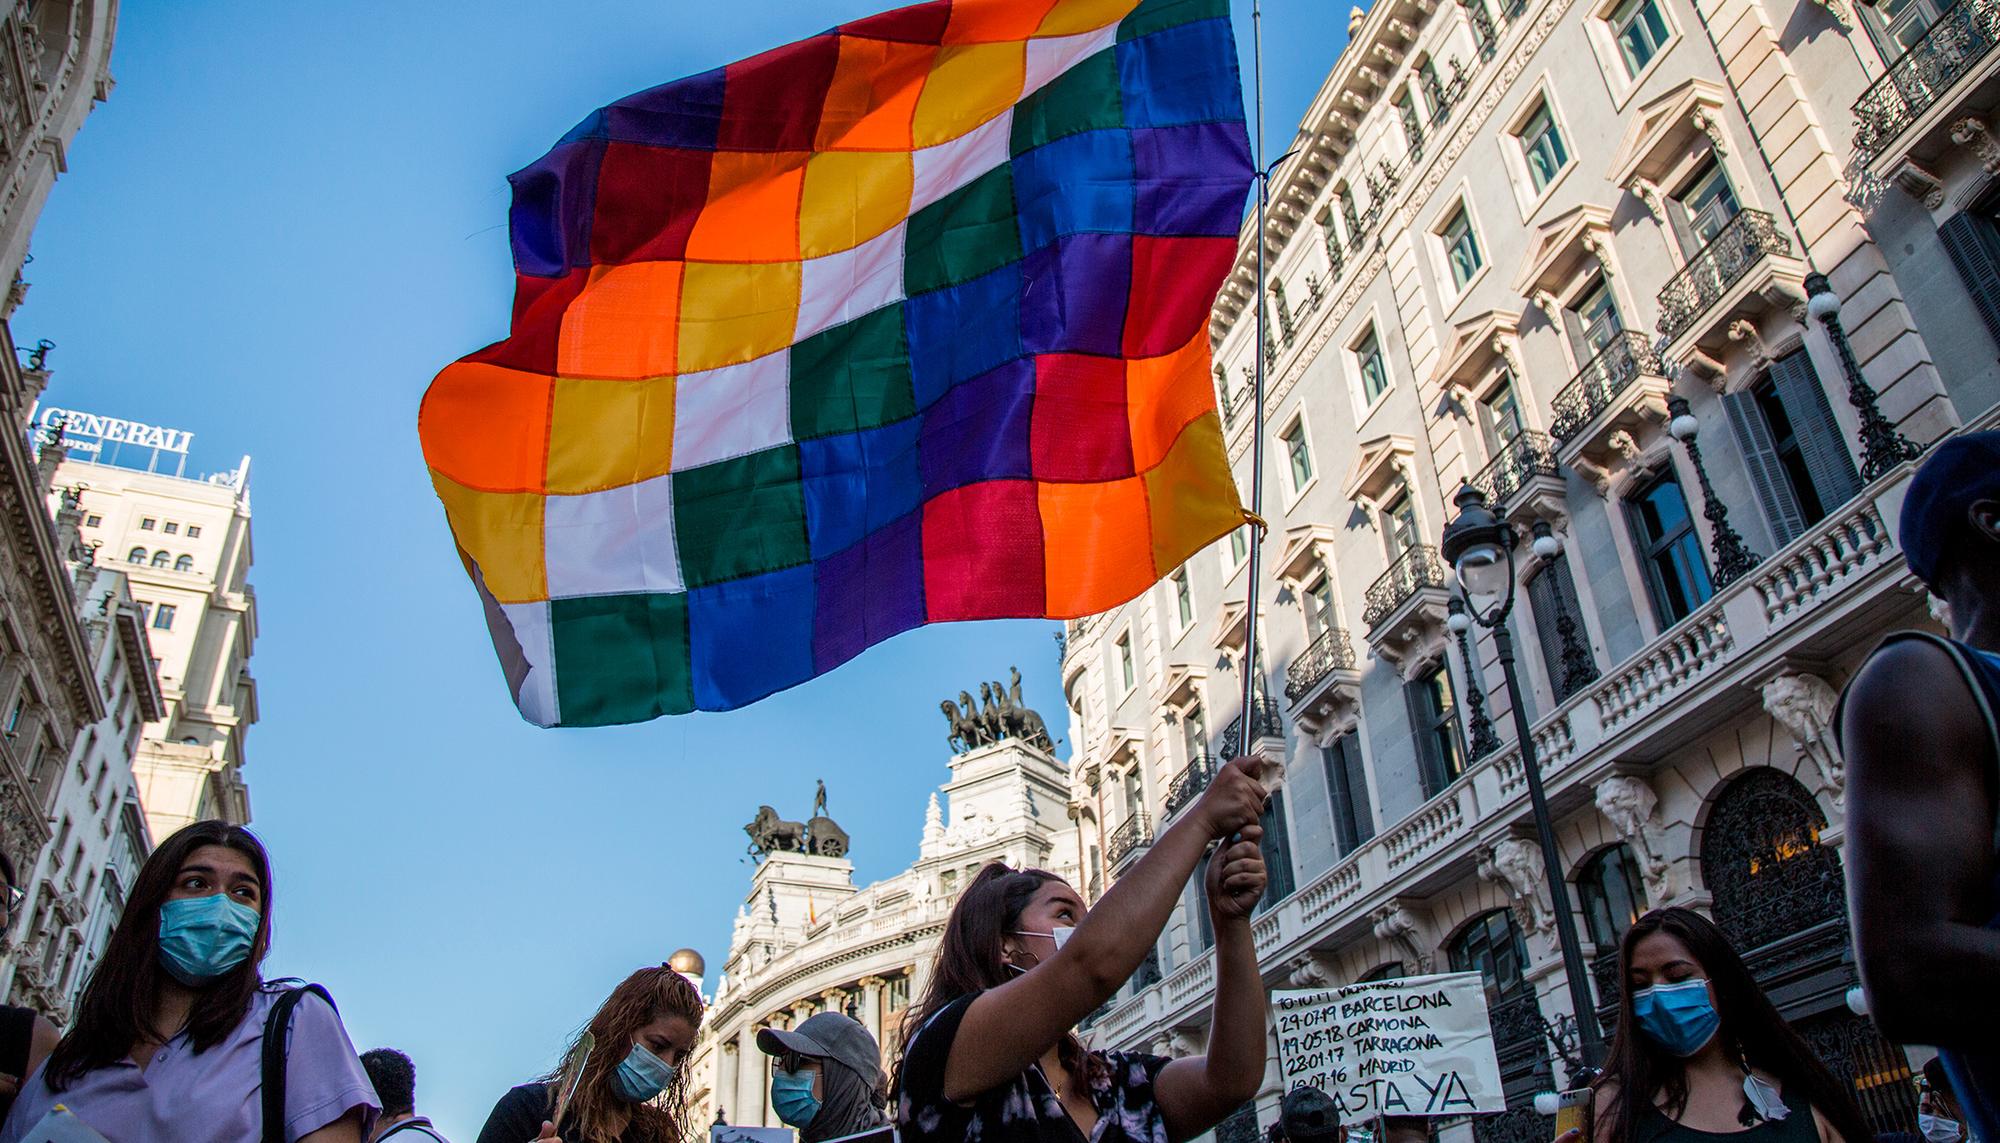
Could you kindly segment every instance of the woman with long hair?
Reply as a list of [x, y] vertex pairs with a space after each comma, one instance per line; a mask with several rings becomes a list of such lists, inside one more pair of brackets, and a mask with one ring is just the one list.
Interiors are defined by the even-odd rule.
[[[1266, 885], [1259, 820], [1267, 797], [1250, 758], [1223, 765], [1199, 800], [1180, 815], [1092, 909], [1054, 874], [990, 863], [965, 888], [945, 925], [928, 988], [905, 1020], [895, 1087], [898, 1126], [903, 1143], [944, 1143], [1090, 1139], [1098, 1143], [1138, 1143], [1189, 1138], [1215, 1125], [1256, 1093], [1265, 1071], [1265, 995], [1248, 918]], [[1182, 892], [1200, 868], [1215, 939], [1215, 998], [1206, 1055], [1172, 1060], [1134, 1053], [1087, 1051], [1072, 1029], [1113, 995], [1151, 951]], [[1221, 843], [1203, 867], [1204, 851], [1216, 840]]]
[[686, 1070], [682, 1067], [692, 1050], [705, 1008], [693, 984], [672, 968], [664, 965], [635, 972], [618, 985], [572, 1042], [556, 1070], [539, 1080], [510, 1089], [496, 1104], [476, 1143], [530, 1143], [534, 1140], [559, 1140], [565, 1143], [678, 1143], [686, 1133]]
[[[1704, 916], [1684, 908], [1664, 908], [1644, 914], [1625, 934], [1620, 949], [1621, 1002], [1609, 1059], [1594, 1094], [1590, 1143], [1714, 1143], [1713, 1136], [1728, 1135], [1745, 1143], [1867, 1143], [1873, 1136], [1845, 1085], [1834, 1077], [1778, 1013], [1720, 929]], [[1574, 1131], [1557, 1143], [1580, 1143], [1583, 1131]]]
[[[15, 1143], [60, 1103], [100, 1134], [112, 1139], [172, 1139], [179, 1143], [235, 1143], [264, 1136], [262, 1058], [267, 1017], [289, 988], [263, 980], [260, 968], [270, 944], [274, 891], [268, 853], [249, 830], [217, 820], [189, 824], [165, 840], [137, 873], [122, 917], [78, 1002], [74, 1021], [39, 1071], [28, 1079], [0, 1131], [0, 1143]], [[290, 1143], [361, 1143], [378, 1113], [376, 1097], [335, 1009], [314, 993], [306, 992], [291, 1012], [284, 1062], [283, 1138]]]

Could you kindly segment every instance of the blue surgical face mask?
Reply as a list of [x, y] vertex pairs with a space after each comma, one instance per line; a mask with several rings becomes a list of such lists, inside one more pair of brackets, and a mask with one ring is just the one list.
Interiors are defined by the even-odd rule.
[[813, 1120], [821, 1108], [821, 1100], [812, 1093], [816, 1074], [808, 1069], [795, 1072], [776, 1070], [773, 1074], [771, 1087], [772, 1105], [782, 1123], [804, 1130]]
[[167, 901], [160, 908], [159, 955], [161, 966], [179, 982], [192, 987], [204, 986], [241, 965], [251, 953], [260, 922], [258, 909], [220, 894]]
[[620, 1095], [629, 1102], [643, 1102], [654, 1098], [672, 1082], [676, 1071], [673, 1066], [661, 1060], [642, 1045], [635, 1043], [626, 1057], [618, 1066], [614, 1074], [615, 1083]]
[[1707, 981], [1702, 978], [1672, 984], [1661, 984], [1634, 992], [1633, 997], [1633, 1014], [1642, 1031], [1672, 1054], [1684, 1058], [1693, 1057], [1712, 1040], [1718, 1031], [1721, 1021], [1710, 1000]]

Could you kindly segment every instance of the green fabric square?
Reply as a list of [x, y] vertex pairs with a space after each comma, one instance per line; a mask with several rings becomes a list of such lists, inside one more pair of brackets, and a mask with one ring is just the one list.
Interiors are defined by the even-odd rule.
[[908, 224], [905, 245], [905, 297], [909, 297], [971, 280], [1022, 258], [1010, 166], [1004, 164], [914, 214]]
[[901, 305], [893, 305], [802, 340], [791, 349], [790, 374], [791, 426], [794, 439], [805, 440], [874, 428], [913, 416], [917, 412]]
[[1155, 32], [1200, 20], [1228, 16], [1228, 0], [1144, 0], [1141, 4], [1121, 21], [1117, 36], [1118, 43], [1127, 42]]
[[1123, 127], [1120, 87], [1115, 51], [1107, 49], [1089, 57], [1016, 105], [1012, 126], [1011, 154], [1016, 156], [1055, 139], [1090, 130]]
[[798, 446], [788, 445], [675, 473], [671, 478], [676, 542], [685, 582], [692, 589], [802, 564], [810, 558]]
[[549, 603], [560, 721], [563, 726], [609, 725], [639, 722], [694, 710], [686, 594], [651, 593], [558, 598]]

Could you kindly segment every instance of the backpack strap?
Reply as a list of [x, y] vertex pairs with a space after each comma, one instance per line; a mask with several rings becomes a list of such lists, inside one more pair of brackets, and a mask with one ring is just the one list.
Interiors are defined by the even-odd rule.
[[262, 1143], [285, 1143], [285, 1116], [287, 1041], [293, 1011], [307, 993], [316, 994], [338, 1012], [331, 997], [323, 986], [315, 983], [285, 990], [272, 1006], [264, 1025], [261, 1060]]

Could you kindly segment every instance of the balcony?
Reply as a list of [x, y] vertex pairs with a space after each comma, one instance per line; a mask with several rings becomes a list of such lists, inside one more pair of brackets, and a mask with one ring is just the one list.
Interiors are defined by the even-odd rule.
[[1792, 240], [1779, 231], [1771, 214], [1743, 209], [1708, 242], [1658, 294], [1660, 314], [1657, 324], [1667, 360], [1679, 360], [1690, 341], [1707, 346], [1720, 345], [1727, 327], [1742, 307], [1803, 303], [1804, 264], [1792, 257]]
[[1310, 694], [1337, 670], [1352, 670], [1355, 666], [1355, 658], [1348, 632], [1341, 628], [1329, 628], [1323, 631], [1287, 667], [1286, 698], [1295, 704]]
[[[1266, 695], [1258, 695], [1252, 701], [1252, 743], [1265, 738], [1283, 738], [1282, 719], [1276, 703]], [[1242, 754], [1242, 719], [1239, 715], [1224, 731], [1218, 750], [1218, 759], [1225, 763]]]
[[1503, 445], [1491, 461], [1467, 482], [1482, 494], [1487, 503], [1504, 517], [1522, 494], [1543, 481], [1554, 482], [1548, 490], [1557, 501], [1561, 500], [1562, 491], [1556, 443], [1549, 434], [1527, 429]]
[[1553, 399], [1551, 433], [1557, 443], [1557, 457], [1603, 487], [1604, 475], [1638, 444], [1648, 424], [1663, 425], [1666, 419], [1666, 400], [1672, 388], [1666, 363], [1640, 332], [1628, 330], [1618, 333]]
[[1344, 628], [1330, 628], [1322, 631], [1288, 666], [1285, 694], [1296, 724], [1309, 734], [1318, 737], [1351, 721], [1359, 715], [1361, 677], [1349, 634]]
[[[1959, 0], [1938, 17], [1921, 39], [1907, 49], [1852, 107], [1856, 122], [1854, 144], [1858, 157], [1882, 175], [1923, 142], [1942, 144], [1947, 122], [1959, 107], [1982, 101], [1971, 98], [1973, 89], [1994, 78], [2000, 59], [1993, 50], [2000, 41], [2000, 0]], [[1953, 90], [1962, 85], [1965, 89], [1952, 99]]]
[[1127, 858], [1135, 857], [1150, 845], [1153, 839], [1151, 819], [1145, 812], [1139, 811], [1132, 814], [1110, 834], [1105, 843], [1105, 855], [1107, 863], [1115, 872], [1120, 870]]
[[1406, 550], [1366, 591], [1363, 617], [1375, 652], [1400, 670], [1404, 664], [1426, 660], [1445, 646], [1444, 622], [1451, 581], [1450, 571], [1433, 545], [1419, 545]]
[[1195, 756], [1170, 782], [1164, 803], [1163, 815], [1169, 819], [1195, 801], [1213, 778], [1216, 765], [1214, 757], [1205, 751]]
[[1367, 591], [1363, 619], [1372, 631], [1409, 604], [1426, 590], [1445, 590], [1449, 584], [1449, 573], [1436, 548], [1429, 545], [1419, 545], [1406, 550]]

